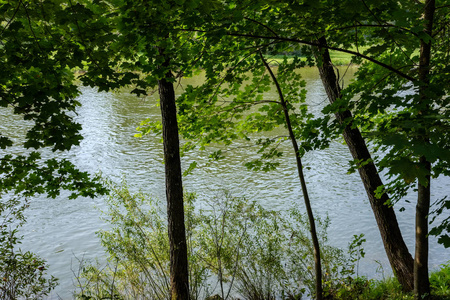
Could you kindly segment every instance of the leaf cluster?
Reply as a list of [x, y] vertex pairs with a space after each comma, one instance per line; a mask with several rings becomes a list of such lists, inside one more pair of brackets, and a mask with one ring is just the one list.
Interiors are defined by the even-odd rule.
[[25, 222], [24, 211], [28, 206], [28, 201], [19, 201], [17, 197], [0, 203], [0, 216], [2, 220], [0, 224], [0, 242], [2, 246], [0, 249], [0, 276], [2, 280], [0, 282], [0, 295], [1, 299], [9, 300], [18, 299], [44, 299], [54, 289], [57, 284], [57, 279], [52, 276], [48, 278], [46, 273], [48, 266], [44, 260], [32, 252], [27, 251], [25, 252], [17, 248], [23, 237], [18, 236], [18, 231], [21, 225]]
[[79, 145], [82, 138], [80, 134], [81, 126], [73, 120], [76, 109], [80, 104], [76, 99], [79, 94], [73, 70], [82, 68], [86, 49], [73, 38], [77, 24], [74, 20], [81, 21], [90, 17], [81, 4], [67, 3], [63, 1], [0, 1], [0, 63], [2, 67], [0, 74], [0, 106], [11, 109], [13, 113], [21, 116], [30, 123], [23, 140], [18, 142], [22, 148], [36, 150], [24, 155], [8, 154], [8, 150], [15, 145], [11, 137], [14, 133], [0, 133], [0, 148], [4, 150], [0, 159], [0, 194], [4, 195], [9, 191], [26, 196], [37, 194], [46, 194], [53, 198], [59, 194], [61, 189], [73, 190], [72, 198], [79, 195], [92, 197], [96, 194], [104, 194], [107, 190], [102, 187], [98, 180], [79, 170], [67, 160], [51, 159], [45, 161], [41, 159], [40, 148], [50, 148], [53, 152], [69, 150], [74, 146]]

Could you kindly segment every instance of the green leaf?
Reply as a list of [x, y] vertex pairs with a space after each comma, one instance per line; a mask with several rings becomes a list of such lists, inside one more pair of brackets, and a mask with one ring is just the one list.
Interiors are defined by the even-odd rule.
[[186, 176], [192, 174], [193, 170], [197, 167], [197, 163], [198, 162], [194, 161], [192, 162], [191, 162], [188, 168], [183, 172], [183, 176]]

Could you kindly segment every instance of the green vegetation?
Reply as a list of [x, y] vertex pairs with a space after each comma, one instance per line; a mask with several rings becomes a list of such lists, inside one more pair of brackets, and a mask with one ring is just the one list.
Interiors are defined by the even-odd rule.
[[[326, 234], [319, 234], [321, 245], [320, 251], [300, 159], [305, 153], [328, 147], [333, 139], [343, 137], [352, 155], [352, 170], [358, 171], [370, 202], [394, 274], [404, 290], [413, 291], [416, 299], [430, 299], [430, 288], [445, 292], [447, 265], [439, 278], [428, 278], [428, 234], [435, 234], [443, 247], [450, 247], [450, 216], [429, 230], [429, 220], [439, 220], [450, 207], [450, 199], [438, 199], [433, 208], [431, 184], [435, 177], [450, 175], [450, 54], [450, 0], [399, 1], [353, 0], [254, 1], [250, 0], [172, 0], [168, 1], [116, 0], [47, 0], [0, 0], [0, 104], [30, 123], [22, 142], [17, 142], [14, 132], [0, 133], [0, 193], [3, 206], [19, 218], [25, 206], [15, 201], [42, 194], [55, 198], [64, 189], [72, 192], [71, 197], [104, 195], [106, 191], [97, 178], [79, 170], [71, 162], [60, 158], [58, 154], [80, 144], [82, 127], [74, 121], [80, 91], [75, 82], [74, 70], [84, 70], [78, 78], [81, 84], [106, 92], [126, 87], [139, 97], [157, 88], [159, 92], [162, 122], [143, 122], [141, 133], [153, 132], [163, 136], [166, 183], [168, 234], [160, 212], [152, 205], [142, 207], [145, 197], [130, 195], [125, 189], [113, 191], [109, 215], [116, 231], [101, 234], [111, 261], [111, 269], [104, 274], [94, 267], [86, 267], [79, 297], [143, 297], [187, 300], [209, 292], [208, 278], [217, 278], [218, 293], [222, 299], [235, 292], [250, 298], [298, 297], [304, 283], [318, 300], [334, 295], [338, 297], [377, 297], [380, 286], [394, 287], [395, 283], [385, 282], [373, 288], [372, 281], [361, 278], [351, 279], [354, 264], [364, 253], [361, 247], [363, 236], [351, 242], [349, 262], [344, 262], [340, 251], [326, 245]], [[186, 142], [183, 150], [206, 149], [212, 144], [231, 146], [238, 140], [255, 147], [261, 158], [241, 162], [254, 171], [269, 171], [279, 167], [284, 154], [278, 146], [284, 142], [292, 142], [309, 221], [295, 209], [288, 214], [272, 212], [240, 198], [206, 201], [210, 211], [197, 214], [191, 198], [184, 199], [188, 206], [184, 211], [179, 138], [179, 132]], [[31, 253], [15, 252], [17, 228], [6, 226], [15, 223], [6, 217], [2, 233], [1, 265], [5, 283], [5, 298], [42, 297], [54, 286], [54, 280], [42, 278], [45, 264]], [[409, 190], [417, 194], [414, 259], [406, 246], [393, 207]], [[306, 103], [305, 81], [295, 71], [306, 66], [317, 66], [330, 104], [314, 115]], [[192, 75], [198, 68], [205, 71], [205, 82], [197, 86], [187, 86], [183, 95], [175, 98], [174, 85], [177, 79]], [[334, 66], [351, 61], [360, 65], [353, 81], [345, 89]], [[302, 57], [279, 60], [276, 75], [266, 63], [264, 54], [301, 53]], [[265, 93], [276, 86], [278, 99], [267, 99]], [[275, 138], [255, 135], [276, 130], [283, 132]], [[225, 153], [216, 150], [209, 158], [219, 160]], [[54, 155], [42, 161], [44, 150]], [[310, 255], [315, 252], [314, 273]], [[189, 171], [197, 165], [191, 160]]]
[[25, 221], [24, 212], [28, 207], [33, 196], [46, 195], [51, 198], [59, 196], [63, 190], [70, 191], [69, 198], [73, 199], [80, 196], [91, 197], [108, 192], [99, 181], [99, 176], [93, 176], [80, 170], [69, 160], [60, 158], [62, 151], [67, 151], [80, 144], [82, 137], [80, 133], [81, 126], [74, 121], [74, 111], [80, 104], [75, 98], [80, 94], [74, 82], [73, 68], [82, 67], [82, 62], [75, 53], [78, 47], [68, 36], [69, 28], [65, 26], [66, 10], [56, 1], [0, 1], [0, 109], [9, 108], [12, 113], [21, 117], [28, 122], [23, 134], [21, 127], [12, 132], [0, 131], [0, 298], [5, 300], [26, 299], [44, 299], [57, 284], [57, 278], [46, 276], [48, 267], [45, 261], [31, 251], [24, 251], [19, 248], [22, 238], [19, 232]]
[[[414, 294], [405, 292], [404, 291], [396, 278], [392, 277], [380, 280], [370, 279], [363, 277], [357, 277], [355, 278], [350, 278], [336, 285], [333, 289], [328, 291], [330, 299], [343, 300], [347, 299], [376, 300], [414, 300]], [[450, 269], [449, 264], [440, 266], [442, 267], [438, 270], [430, 273], [431, 299], [436, 300], [450, 300]]]
[[351, 63], [352, 61], [353, 55], [347, 53], [336, 51], [330, 51], [330, 53], [331, 61], [332, 61], [334, 65], [338, 66], [343, 65], [347, 65]]
[[48, 267], [45, 261], [30, 251], [24, 252], [16, 247], [21, 243], [22, 237], [18, 235], [18, 230], [25, 223], [24, 211], [28, 206], [28, 201], [21, 201], [17, 198], [13, 198], [7, 201], [0, 202], [0, 216], [1, 220], [0, 227], [0, 299], [41, 299], [48, 295], [57, 284], [57, 279], [52, 276], [48, 279], [46, 272]]
[[430, 283], [432, 291], [432, 295], [434, 295], [438, 298], [439, 297], [441, 297], [441, 299], [450, 299], [450, 261], [449, 263], [441, 265], [441, 269], [437, 271], [430, 274]]
[[414, 299], [413, 295], [410, 293], [404, 293], [400, 284], [395, 278], [390, 278], [382, 280], [367, 279], [366, 277], [355, 277], [357, 278], [352, 278], [338, 285], [334, 291], [331, 291], [330, 295], [332, 299], [337, 299], [341, 300], [348, 299], [361, 299], [376, 300], [378, 299], [383, 300], [405, 299], [403, 300]]
[[[335, 66], [346, 66], [352, 63], [353, 57], [355, 57], [351, 54], [338, 51], [330, 51], [330, 56], [332, 61]], [[281, 63], [284, 59], [286, 56], [288, 59], [288, 61], [292, 61], [294, 55], [295, 57], [296, 55], [297, 54], [288, 53], [285, 55], [280, 55], [282, 54], [274, 55], [268, 55], [266, 56], [272, 65]], [[297, 56], [300, 57], [302, 61], [307, 61], [307, 57], [300, 54], [300, 55]], [[364, 52], [367, 48], [368, 47], [361, 47], [358, 51]], [[356, 51], [356, 48], [351, 50]]]
[[[201, 200], [190, 194], [186, 196], [186, 217], [190, 272], [190, 296], [192, 300], [209, 299], [214, 295], [219, 299], [301, 299], [302, 295], [314, 294], [314, 280], [312, 248], [305, 216], [294, 210], [286, 214], [267, 210], [253, 202], [224, 193], [216, 198]], [[170, 293], [168, 241], [161, 203], [142, 193], [131, 194], [126, 184], [122, 182], [122, 186], [111, 186], [111, 194], [108, 199], [104, 217], [113, 227], [98, 234], [108, 255], [108, 264], [104, 266], [87, 262], [81, 262], [76, 299], [103, 299], [113, 297], [117, 299], [167, 299]], [[328, 220], [318, 220], [325, 274], [324, 281], [324, 294], [326, 299], [344, 300], [348, 299], [387, 300], [414, 299], [413, 293], [405, 293], [397, 280], [391, 277], [383, 280], [370, 279], [356, 276], [357, 263], [364, 255], [363, 236], [356, 236], [346, 252], [327, 244], [327, 234]], [[450, 263], [430, 275], [433, 300], [450, 300]], [[307, 289], [299, 288], [299, 281]]]
[[[190, 269], [190, 299], [204, 299], [216, 293], [223, 299], [240, 295], [247, 299], [271, 299], [277, 297], [285, 299], [300, 299], [301, 295], [307, 293], [314, 293], [313, 248], [308, 231], [308, 224], [304, 215], [296, 210], [285, 213], [270, 211], [253, 202], [224, 193], [216, 198], [201, 201], [190, 194], [185, 197], [188, 254]], [[83, 299], [96, 299], [113, 295], [122, 299], [166, 299], [170, 293], [169, 274], [169, 252], [167, 230], [163, 217], [162, 207], [160, 203], [141, 193], [131, 194], [125, 184], [120, 187], [112, 186], [105, 218], [112, 226], [111, 230], [98, 232], [108, 256], [108, 266], [104, 267], [85, 263], [81, 268], [77, 297]], [[318, 220], [321, 246], [325, 280], [331, 283], [355, 273], [355, 264], [360, 257], [347, 258], [343, 251], [328, 245], [326, 231], [329, 224], [328, 220]]]

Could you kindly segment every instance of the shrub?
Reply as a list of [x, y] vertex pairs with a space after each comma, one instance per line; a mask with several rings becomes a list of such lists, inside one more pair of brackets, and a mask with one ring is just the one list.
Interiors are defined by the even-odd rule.
[[[309, 238], [309, 228], [305, 216], [294, 210], [287, 212], [274, 212], [244, 198], [234, 196], [225, 192], [216, 197], [199, 202], [192, 194], [185, 194], [185, 215], [187, 235], [191, 299], [204, 299], [216, 293], [215, 298], [229, 299], [238, 295], [250, 300], [267, 299], [299, 299], [306, 291], [305, 286], [313, 294], [313, 269], [312, 244]], [[112, 226], [110, 230], [98, 232], [108, 256], [108, 265], [102, 268], [97, 264], [82, 264], [79, 285], [76, 295], [82, 299], [97, 299], [103, 297], [116, 297], [113, 299], [170, 299], [169, 286], [169, 248], [164, 206], [155, 200], [141, 193], [131, 194], [125, 183], [120, 187], [112, 186], [110, 196], [107, 201], [107, 209], [104, 213], [106, 219]], [[329, 222], [325, 220], [319, 220], [319, 232], [322, 249], [323, 265], [327, 281], [343, 275], [349, 261], [341, 250], [327, 245], [326, 232]]]
[[432, 294], [433, 295], [437, 297], [435, 298], [442, 299], [446, 299], [446, 300], [450, 299], [450, 262], [447, 263], [442, 265], [440, 270], [431, 273], [430, 278], [430, 283]]
[[50, 279], [45, 277], [48, 266], [45, 261], [35, 254], [29, 251], [24, 252], [16, 247], [21, 243], [22, 237], [17, 235], [19, 228], [24, 224], [25, 220], [23, 213], [28, 206], [27, 202], [12, 198], [12, 199], [0, 202], [0, 216], [2, 220], [0, 227], [0, 264], [0, 299], [8, 300], [19, 299], [41, 299], [48, 295], [57, 284], [57, 279], [52, 276]]

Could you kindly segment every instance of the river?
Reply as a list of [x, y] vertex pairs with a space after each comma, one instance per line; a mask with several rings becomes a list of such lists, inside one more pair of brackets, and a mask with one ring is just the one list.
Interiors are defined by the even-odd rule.
[[[85, 139], [71, 151], [60, 155], [71, 160], [82, 170], [101, 173], [115, 182], [125, 178], [133, 191], [141, 190], [164, 200], [164, 175], [162, 145], [158, 136], [148, 135], [142, 138], [134, 137], [139, 123], [148, 118], [160, 119], [160, 111], [156, 104], [156, 94], [145, 98], [136, 98], [125, 91], [113, 93], [98, 93], [93, 89], [83, 87], [79, 101], [83, 104], [77, 111], [76, 121], [83, 125], [82, 133]], [[367, 241], [364, 246], [366, 257], [360, 262], [359, 274], [377, 277], [390, 274], [390, 269], [367, 197], [358, 174], [347, 174], [348, 162], [351, 158], [347, 148], [342, 141], [334, 141], [327, 150], [308, 152], [303, 159], [311, 201], [316, 214], [322, 216], [328, 215], [331, 221], [329, 240], [332, 245], [346, 248], [353, 235], [363, 233]], [[59, 285], [53, 292], [50, 299], [71, 299], [75, 281], [74, 273], [78, 273], [78, 260], [104, 259], [104, 253], [95, 232], [107, 226], [100, 218], [100, 210], [103, 206], [103, 198], [69, 200], [65, 192], [54, 200], [39, 196], [33, 199], [27, 213], [28, 221], [21, 231], [25, 238], [20, 248], [36, 252], [50, 263], [49, 273], [59, 278]], [[248, 171], [242, 163], [257, 156], [252, 149], [238, 148], [218, 163], [198, 168], [184, 179], [185, 190], [197, 193], [200, 197], [209, 197], [221, 190], [229, 190], [235, 195], [258, 201], [267, 208], [281, 210], [296, 206], [305, 211], [296, 173], [295, 160], [287, 144], [286, 155], [278, 169], [269, 173]], [[328, 102], [316, 69], [305, 69], [302, 74], [307, 82], [307, 101], [312, 110], [318, 111]], [[398, 218], [407, 243], [412, 252], [414, 248], [414, 211], [415, 193], [410, 193], [396, 208], [406, 207], [404, 212], [398, 212]], [[18, 117], [12, 116], [9, 109], [0, 109], [0, 132], [16, 132], [16, 138], [19, 142], [27, 124]], [[435, 269], [440, 264], [450, 260], [450, 251], [437, 244], [435, 238], [430, 238], [430, 268]], [[440, 177], [432, 181], [432, 201], [450, 194], [450, 178]], [[187, 154], [182, 160], [185, 169], [194, 158], [201, 161], [208, 151]], [[354, 70], [350, 70], [345, 78], [348, 83]], [[20, 153], [20, 147], [11, 149]]]

